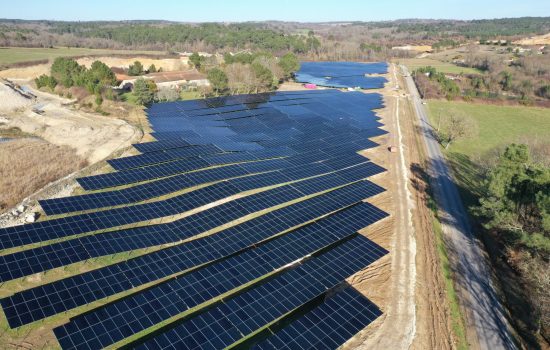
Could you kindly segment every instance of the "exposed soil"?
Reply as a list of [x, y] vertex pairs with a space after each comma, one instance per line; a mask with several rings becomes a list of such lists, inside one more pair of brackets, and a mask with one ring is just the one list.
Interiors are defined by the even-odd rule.
[[[9, 87], [0, 82], [0, 113], [7, 113], [12, 112], [18, 109], [22, 109], [27, 107], [32, 104], [32, 100], [26, 98], [16, 92]], [[2, 120], [3, 124], [5, 122], [3, 118]]]
[[[59, 172], [54, 176], [43, 177], [49, 181], [34, 181], [25, 183], [45, 185], [42, 189], [30, 185], [22, 191], [9, 191], [20, 194], [15, 198], [9, 198], [9, 203], [23, 203], [25, 210], [14, 215], [15, 211], [9, 208], [6, 213], [0, 216], [0, 226], [10, 226], [24, 223], [25, 213], [42, 212], [35, 199], [59, 197], [70, 195], [77, 186], [74, 180], [81, 171], [69, 173], [73, 170], [79, 169], [84, 162], [90, 165], [84, 169], [86, 174], [90, 174], [105, 166], [103, 160], [112, 155], [127, 152], [131, 143], [139, 142], [148, 127], [144, 122], [143, 112], [136, 108], [126, 108], [121, 105], [111, 105], [108, 100], [104, 106], [114, 117], [107, 117], [94, 113], [88, 113], [75, 107], [72, 101], [55, 95], [33, 90], [36, 99], [25, 99], [4, 84], [0, 84], [2, 95], [0, 102], [0, 130], [18, 130], [18, 137], [33, 137], [49, 147], [70, 148], [63, 154], [74, 153], [76, 167], [66, 164], [67, 157], [54, 157], [50, 162], [59, 161], [58, 168], [68, 170]], [[20, 174], [14, 173], [15, 167], [10, 169], [10, 177], [24, 179], [30, 175], [39, 176], [28, 167], [19, 167]], [[28, 152], [28, 162], [47, 148]], [[18, 84], [29, 87], [29, 82], [18, 80]], [[20, 163], [25, 163], [25, 159], [16, 159]], [[55, 172], [49, 171], [50, 176]]]
[[542, 35], [527, 38], [519, 40], [514, 42], [514, 44], [521, 45], [550, 45], [550, 33]]
[[98, 114], [87, 113], [71, 106], [72, 101], [55, 95], [33, 90], [37, 98], [32, 104], [27, 104], [10, 113], [3, 115], [6, 120], [4, 127], [16, 127], [26, 133], [42, 138], [55, 145], [64, 145], [74, 148], [78, 156], [87, 159], [90, 164], [95, 163], [105, 158], [118, 149], [129, 145], [136, 132], [135, 128], [123, 121], [116, 118], [102, 116]]
[[136, 61], [140, 61], [146, 70], [150, 65], [154, 64], [157, 69], [162, 68], [163, 71], [170, 71], [188, 69], [187, 59], [173, 58], [159, 59], [139, 56], [133, 57], [115, 57], [104, 56], [100, 57], [86, 57], [77, 59], [78, 63], [89, 68], [94, 61], [98, 60], [106, 64], [107, 66], [112, 67], [127, 68]]
[[21, 67], [11, 68], [4, 70], [0, 70], [0, 77], [8, 79], [21, 79], [28, 80], [33, 79], [43, 74], [50, 74], [51, 63], [44, 63], [46, 64], [41, 64], [25, 67]]
[[[154, 64], [157, 69], [161, 68], [165, 71], [188, 69], [187, 59], [173, 58], [159, 59], [148, 57], [137, 56], [133, 57], [116, 57], [102, 56], [100, 57], [85, 57], [76, 59], [78, 63], [87, 67], [90, 67], [93, 62], [98, 60], [111, 67], [127, 68], [136, 61], [140, 61], [146, 70], [151, 64]], [[49, 75], [52, 62], [23, 67], [16, 67], [0, 70], [0, 77], [3, 78], [28, 80], [33, 79], [43, 74]]]
[[[393, 73], [393, 64], [388, 77], [391, 81], [382, 92], [385, 96], [385, 108], [377, 112], [389, 133], [374, 140], [382, 146], [364, 153], [374, 162], [388, 169], [386, 173], [370, 179], [388, 190], [368, 201], [389, 213], [390, 217], [364, 230], [364, 234], [378, 244], [389, 250], [389, 254], [351, 278], [349, 282], [371, 300], [384, 312], [382, 316], [345, 344], [344, 348], [371, 349], [449, 349], [454, 347], [451, 334], [449, 312], [431, 224], [431, 216], [427, 207], [426, 186], [421, 172], [413, 171], [421, 164], [422, 154], [417, 142], [413, 116], [405, 99], [401, 99], [399, 109], [400, 128], [397, 130], [397, 99], [403, 95], [403, 91], [393, 89], [396, 85], [403, 86], [402, 82]], [[404, 158], [402, 163], [399, 153], [388, 152], [388, 147], [403, 145], [399, 151]]]

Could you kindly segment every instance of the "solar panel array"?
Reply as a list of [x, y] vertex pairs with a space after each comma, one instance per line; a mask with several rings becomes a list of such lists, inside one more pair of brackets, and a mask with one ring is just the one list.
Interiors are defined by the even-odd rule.
[[343, 345], [346, 341], [381, 315], [381, 311], [370, 301], [352, 288], [348, 288], [331, 297], [319, 306], [262, 341], [251, 348], [257, 350], [270, 350], [289, 349], [312, 350], [335, 349]]
[[[336, 88], [348, 88], [375, 89], [382, 88], [387, 81], [387, 79], [377, 74], [384, 74], [388, 72], [388, 66], [386, 62], [370, 63], [344, 62], [303, 62], [300, 69], [296, 74], [296, 82], [315, 84], [321, 86]], [[373, 74], [377, 76], [369, 76]]]
[[[74, 317], [53, 330], [63, 349], [94, 349], [117, 345], [132, 336], [131, 348], [224, 348], [261, 329], [270, 329], [270, 333], [249, 343], [258, 348], [280, 348], [283, 342], [289, 348], [320, 348], [320, 344], [336, 347], [379, 315], [378, 308], [350, 289], [325, 299], [325, 293], [388, 252], [357, 232], [389, 215], [364, 200], [385, 190], [367, 179], [385, 170], [357, 152], [377, 146], [370, 138], [385, 134], [373, 110], [382, 107], [381, 95], [322, 90], [229, 96], [200, 100], [153, 104], [147, 112], [156, 141], [133, 145], [140, 154], [108, 161], [115, 171], [77, 179], [86, 192], [80, 195], [39, 201], [46, 214], [57, 216], [27, 225], [0, 228], [0, 283], [76, 264], [82, 267], [102, 256], [102, 265], [85, 272], [78, 272], [0, 299], [8, 323], [13, 329], [69, 311]], [[92, 306], [111, 297], [120, 298], [100, 306]], [[320, 315], [326, 315], [322, 322], [311, 323]], [[354, 324], [339, 322], [343, 316]], [[163, 327], [150, 333], [161, 322]]]
[[210, 348], [215, 349], [221, 349], [229, 346], [244, 336], [248, 335], [277, 320], [281, 317], [325, 292], [365, 266], [371, 263], [385, 254], [381, 248], [362, 236], [358, 236], [345, 242], [323, 254], [307, 261], [297, 267], [237, 296], [225, 301], [220, 305], [192, 318], [168, 331], [149, 339], [137, 348], [146, 349], [163, 349], [167, 348], [188, 349]]

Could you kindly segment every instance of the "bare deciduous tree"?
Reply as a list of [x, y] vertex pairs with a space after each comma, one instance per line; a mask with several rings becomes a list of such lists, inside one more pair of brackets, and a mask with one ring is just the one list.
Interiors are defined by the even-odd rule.
[[475, 136], [478, 131], [477, 122], [473, 119], [464, 115], [452, 112], [447, 116], [439, 116], [437, 135], [441, 144], [447, 149], [449, 148], [451, 144], [460, 139]]

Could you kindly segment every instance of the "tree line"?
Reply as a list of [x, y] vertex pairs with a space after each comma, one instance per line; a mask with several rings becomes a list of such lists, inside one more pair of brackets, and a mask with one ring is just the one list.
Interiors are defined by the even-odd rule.
[[113, 86], [117, 81], [115, 75], [109, 67], [100, 61], [94, 61], [89, 69], [83, 65], [79, 65], [75, 59], [60, 57], [55, 59], [50, 69], [51, 75], [42, 75], [34, 80], [38, 88], [46, 87], [53, 89], [59, 84], [67, 88], [75, 86], [86, 88], [89, 93], [99, 95], [104, 87]]
[[[235, 55], [225, 54], [223, 64], [213, 67], [207, 71], [207, 77], [210, 82], [213, 93], [217, 95], [226, 94], [239, 94], [256, 93], [270, 91], [276, 88], [280, 82], [291, 77], [291, 74], [299, 69], [300, 65], [297, 57], [292, 53], [288, 53], [278, 58], [269, 53], [262, 52], [260, 53], [240, 53]], [[200, 69], [201, 60], [195, 57], [189, 59], [196, 67]]]
[[279, 55], [288, 51], [313, 59], [323, 59], [376, 60], [407, 55], [402, 51], [392, 51], [391, 47], [411, 43], [431, 44], [437, 47], [449, 47], [468, 40], [513, 39], [522, 36], [546, 33], [550, 30], [550, 17], [502, 19], [466, 21], [448, 20], [403, 20], [383, 22], [360, 22], [336, 24], [271, 22], [226, 24], [216, 23], [194, 24], [184, 24], [164, 21], [86, 22], [28, 21], [0, 20], [0, 46], [50, 47], [55, 46], [131, 49], [146, 49], [170, 51], [216, 51], [221, 52], [238, 51], [243, 49], [266, 50]]
[[487, 233], [494, 235], [500, 243], [504, 245], [507, 262], [519, 273], [530, 308], [529, 316], [533, 323], [531, 331], [550, 340], [550, 301], [549, 297], [550, 279], [550, 163], [533, 160], [533, 152], [526, 144], [510, 144], [500, 155], [493, 166], [486, 168], [478, 205], [472, 208], [473, 213], [482, 224]]
[[419, 91], [424, 98], [442, 96], [450, 100], [451, 100], [459, 96], [461, 92], [460, 88], [456, 82], [446, 77], [444, 73], [438, 72], [434, 67], [428, 66], [426, 67], [421, 67], [414, 71], [414, 78], [416, 83], [419, 88]]
[[308, 38], [298, 35], [288, 35], [269, 29], [262, 28], [257, 25], [245, 23], [235, 24], [228, 24], [208, 23], [195, 25], [179, 24], [173, 24], [160, 26], [147, 24], [133, 24], [129, 25], [121, 24], [107, 26], [100, 24], [58, 23], [48, 31], [58, 34], [64, 34], [69, 33], [79, 37], [107, 39], [115, 41], [131, 47], [151, 45], [151, 43], [166, 44], [172, 46], [182, 43], [197, 43], [202, 42], [216, 50], [225, 49], [242, 49], [249, 48], [259, 50], [268, 50], [273, 52], [290, 51], [297, 53], [304, 53], [314, 48]]

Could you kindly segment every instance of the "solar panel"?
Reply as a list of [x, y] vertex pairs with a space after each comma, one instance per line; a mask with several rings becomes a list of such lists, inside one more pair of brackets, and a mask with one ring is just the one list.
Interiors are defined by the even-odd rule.
[[108, 162], [115, 170], [124, 170], [139, 167], [181, 159], [211, 154], [220, 153], [223, 151], [215, 146], [210, 144], [206, 144], [167, 150], [165, 151], [150, 153], [108, 160]]
[[187, 131], [183, 131], [161, 132], [152, 132], [151, 135], [152, 136], [158, 141], [169, 139], [173, 139], [175, 138], [177, 139], [187, 137], [199, 137], [197, 136], [199, 135], [192, 131], [188, 130]]
[[127, 225], [132, 223], [148, 221], [157, 218], [175, 215], [232, 195], [238, 193], [238, 189], [228, 184], [218, 184], [180, 195], [161, 201], [140, 204], [102, 211], [75, 215], [66, 217], [39, 222], [32, 224], [12, 227], [0, 230], [0, 242], [3, 249], [75, 235], [115, 227]]
[[167, 149], [183, 147], [190, 146], [190, 144], [182, 139], [173, 139], [167, 140], [150, 142], [139, 144], [135, 144], [132, 146], [142, 153], [154, 152]]
[[[270, 207], [299, 197], [301, 193], [288, 186], [284, 186], [225, 203], [168, 224], [149, 226], [110, 232], [78, 238], [79, 245], [72, 242], [61, 242], [51, 246], [41, 247], [4, 256], [0, 256], [0, 264], [3, 268], [0, 274], [0, 282], [47, 270], [52, 268], [95, 257], [170, 243], [185, 239], [236, 219], [244, 215]], [[193, 209], [240, 192], [240, 190], [228, 183], [222, 183], [201, 189], [170, 199], [172, 208], [178, 207], [182, 211]], [[170, 207], [156, 203], [144, 204], [153, 213], [169, 214]], [[145, 209], [136, 208], [135, 212], [139, 212], [142, 216], [132, 215], [128, 217], [143, 219]], [[120, 211], [114, 210], [111, 215], [118, 216]], [[328, 181], [323, 189], [331, 188]], [[130, 207], [122, 208], [126, 211]]]
[[[183, 174], [119, 190], [46, 200], [39, 201], [45, 212], [49, 215], [94, 209], [137, 202], [168, 194], [194, 185], [198, 185], [213, 181], [217, 181], [232, 177], [246, 175], [258, 169], [251, 168], [249, 172], [236, 164], [225, 167], [205, 170], [195, 173]], [[332, 155], [327, 155], [317, 152], [307, 152], [309, 153], [296, 155], [286, 159], [292, 164], [296, 166], [322, 160], [333, 169], [354, 165], [368, 159], [357, 155], [347, 155], [331, 160]], [[243, 153], [221, 154], [216, 159], [204, 158], [209, 162], [213, 160], [218, 163], [230, 162], [233, 156], [250, 158], [252, 160], [262, 156], [274, 156], [287, 154], [287, 149], [276, 149], [271, 152], [261, 151], [253, 154]], [[288, 174], [293, 171], [291, 167], [285, 170]], [[284, 182], [288, 179], [283, 175], [280, 182]], [[275, 166], [267, 167], [263, 169], [270, 169]], [[295, 175], [292, 179], [300, 179]]]
[[[361, 150], [379, 146], [369, 138], [385, 134], [380, 119], [373, 110], [384, 105], [383, 95], [321, 90], [227, 96], [193, 101], [153, 104], [146, 111], [156, 141], [134, 145], [142, 154], [108, 161], [116, 171], [77, 179], [85, 190], [104, 190], [78, 196], [41, 201], [46, 214], [80, 213], [13, 228], [0, 229], [0, 248], [16, 251], [0, 256], [0, 282], [76, 263], [86, 265], [89, 259], [138, 250], [140, 255], [129, 255], [125, 260], [21, 291], [0, 300], [9, 325], [18, 327], [70, 310], [75, 316], [54, 331], [63, 348], [97, 348], [108, 347], [193, 308], [181, 321], [166, 324], [142, 346], [194, 347], [225, 347], [265, 326], [275, 334], [257, 345], [274, 343], [297, 326], [301, 334], [290, 347], [312, 344], [339, 344], [358, 330], [350, 326], [346, 330], [334, 327], [328, 332], [309, 326], [310, 319], [339, 299], [342, 307], [331, 309], [327, 322], [346, 311], [360, 328], [369, 320], [354, 317], [353, 311], [360, 309], [357, 297], [344, 294], [348, 303], [338, 295], [323, 302], [327, 289], [338, 285], [348, 276], [387, 252], [356, 232], [389, 215], [362, 200], [385, 190], [366, 179], [386, 170], [357, 153]], [[79, 315], [79, 307], [114, 296], [120, 297], [125, 296]], [[363, 72], [360, 77], [334, 74], [331, 83], [364, 82]], [[366, 67], [346, 64], [342, 67], [324, 67], [341, 73]], [[147, 288], [139, 292], [135, 288], [146, 284]], [[375, 85], [382, 81], [366, 79]], [[370, 65], [375, 70], [385, 67]]]
[[[0, 300], [9, 323], [13, 327], [28, 323], [86, 304], [131, 288], [193, 267], [232, 254], [264, 240], [277, 233], [360, 201], [364, 198], [377, 193], [378, 188], [372, 188], [372, 183], [360, 182], [274, 211], [222, 231], [214, 235], [151, 253], [116, 264], [17, 293], [12, 296]], [[373, 207], [373, 217], [384, 218], [387, 214]], [[35, 296], [47, 296], [39, 299]]]
[[141, 349], [159, 349], [167, 346], [172, 348], [185, 349], [208, 348], [218, 349], [227, 347], [241, 338], [275, 321], [289, 312], [299, 307], [333, 287], [354, 273], [362, 269], [388, 252], [362, 236], [358, 236], [319, 256], [309, 260], [299, 266], [237, 296], [224, 301], [222, 304], [184, 322], [165, 332], [150, 338], [136, 348]]
[[39, 202], [48, 215], [81, 211], [137, 202], [161, 196], [185, 189], [190, 187], [207, 183], [251, 174], [238, 165], [230, 165], [225, 167], [205, 170], [195, 173], [182, 174], [118, 190], [107, 191], [76, 196], [45, 200]]
[[373, 303], [352, 288], [348, 288], [330, 297], [320, 305], [267, 338], [253, 346], [253, 350], [278, 350], [283, 349], [320, 350], [324, 349], [329, 350], [338, 348], [354, 335], [378, 318], [382, 313]]
[[[214, 297], [218, 296], [286, 265], [296, 260], [332, 244], [352, 234], [355, 228], [361, 225], [367, 226], [377, 219], [371, 216], [371, 206], [361, 204], [344, 210], [310, 225], [278, 238], [258, 247], [168, 282], [90, 313], [73, 318], [69, 323], [53, 330], [64, 349], [74, 348], [85, 349], [102, 348], [120, 341], [130, 333], [134, 334], [198, 305]], [[123, 333], [120, 327], [131, 323], [131, 330]], [[358, 226], [348, 227], [350, 221], [360, 221]], [[155, 310], [153, 315], [150, 310]]]
[[387, 78], [376, 76], [368, 76], [368, 74], [377, 73], [383, 74], [388, 72], [388, 66], [386, 62], [372, 63], [342, 62], [303, 62], [300, 69], [296, 74], [296, 82], [302, 82], [313, 83], [322, 86], [339, 88], [358, 87], [366, 89], [382, 88], [387, 81]]
[[189, 158], [166, 163], [159, 164], [143, 168], [138, 168], [115, 172], [79, 178], [77, 180], [82, 187], [87, 190], [96, 190], [104, 188], [126, 185], [138, 182], [155, 179], [181, 173], [208, 167], [208, 163], [202, 159], [197, 157]]

